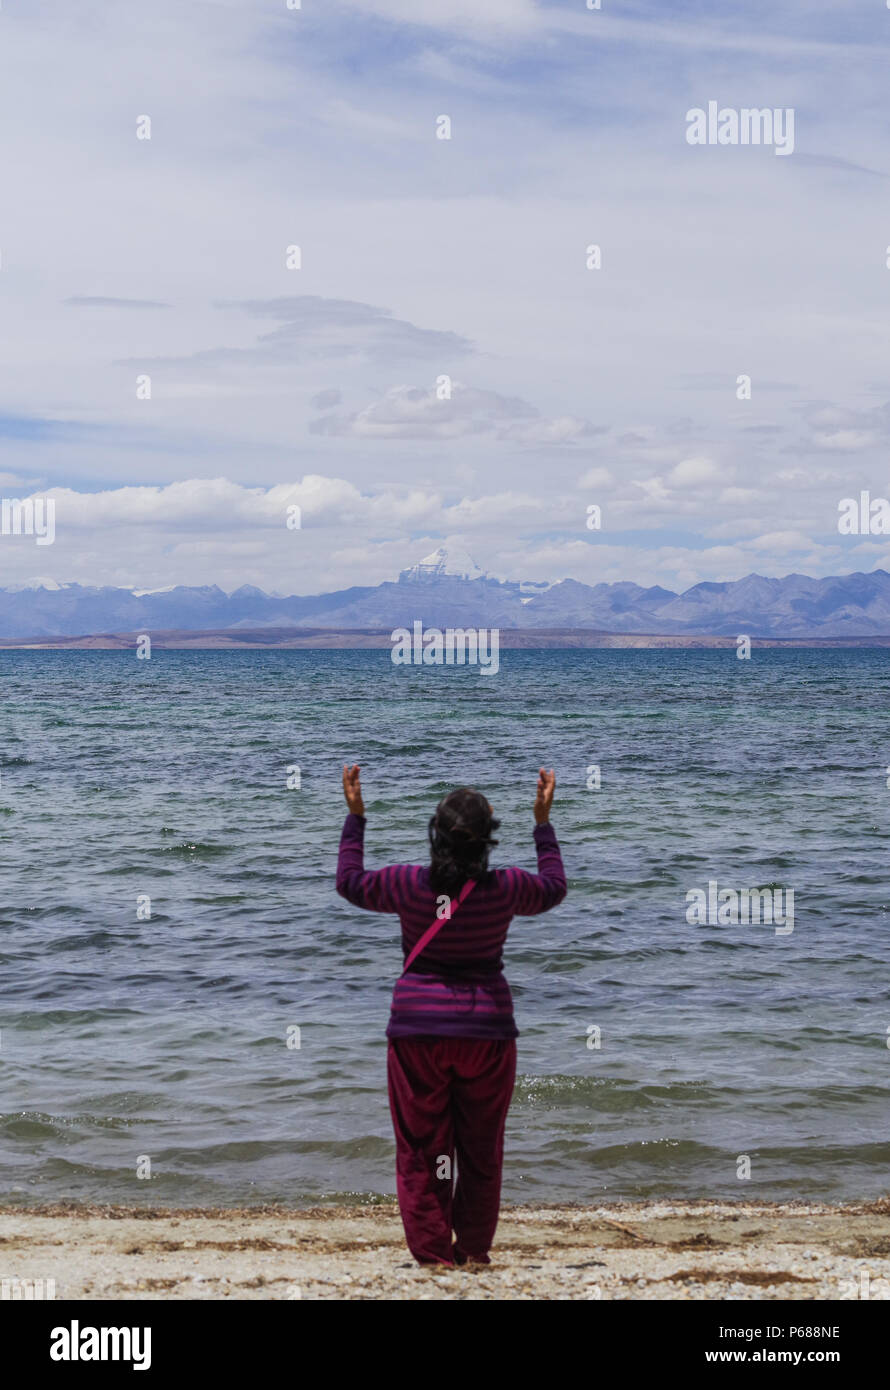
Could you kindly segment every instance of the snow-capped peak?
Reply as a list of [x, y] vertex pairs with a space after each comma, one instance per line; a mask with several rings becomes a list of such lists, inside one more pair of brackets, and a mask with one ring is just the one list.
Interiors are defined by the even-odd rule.
[[401, 582], [448, 577], [454, 577], [471, 580], [485, 578], [485, 573], [472, 559], [467, 552], [459, 549], [440, 547], [409, 568], [402, 571], [399, 577]]
[[50, 578], [38, 577], [4, 587], [6, 592], [36, 591], [43, 589], [49, 591], [58, 591], [69, 586]]

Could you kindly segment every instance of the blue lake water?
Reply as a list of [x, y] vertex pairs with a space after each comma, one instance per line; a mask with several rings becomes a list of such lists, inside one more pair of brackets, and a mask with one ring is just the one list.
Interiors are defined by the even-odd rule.
[[[0, 1200], [189, 1204], [310, 1203], [394, 1193], [393, 1150], [386, 1099], [384, 1031], [392, 982], [401, 966], [396, 919], [357, 911], [334, 894], [334, 868], [344, 808], [338, 777], [344, 759], [363, 764], [369, 865], [425, 859], [426, 822], [437, 799], [455, 784], [479, 785], [502, 820], [496, 861], [534, 867], [531, 808], [538, 765], [557, 768], [554, 822], [565, 856], [570, 894], [552, 914], [513, 922], [505, 956], [519, 1021], [519, 1077], [509, 1123], [504, 1199], [550, 1201], [656, 1196], [852, 1199], [890, 1192], [890, 1009], [887, 828], [890, 823], [890, 653], [882, 650], [755, 650], [749, 662], [728, 651], [504, 651], [496, 677], [471, 668], [396, 668], [385, 651], [179, 652], [0, 652]], [[729, 888], [794, 888], [794, 932], [780, 936], [768, 924], [691, 925], [685, 894], [712, 881]], [[286, 787], [291, 764], [300, 765], [300, 789]], [[602, 768], [599, 790], [586, 786], [592, 764]], [[136, 915], [142, 895], [150, 897], [150, 921]], [[141, 1157], [151, 1159], [151, 1179], [136, 1176]], [[751, 1178], [738, 1178], [740, 1157], [749, 1157]]]

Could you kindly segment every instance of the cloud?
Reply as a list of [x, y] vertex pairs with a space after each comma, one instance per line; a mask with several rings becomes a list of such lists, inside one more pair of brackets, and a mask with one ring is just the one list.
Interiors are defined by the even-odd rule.
[[711, 459], [704, 457], [691, 457], [683, 460], [674, 467], [669, 475], [669, 482], [676, 488], [688, 488], [728, 481], [727, 473]]
[[[735, 567], [778, 564], [787, 526], [824, 541], [801, 558], [830, 573], [837, 499], [865, 487], [886, 494], [887, 416], [860, 408], [882, 362], [882, 242], [864, 254], [862, 227], [875, 227], [881, 178], [856, 171], [890, 168], [874, 116], [885, 96], [881, 20], [874, 5], [849, 14], [825, 0], [730, 0], [705, 19], [688, 3], [669, 16], [651, 0], [587, 11], [582, 0], [370, 0], [302, 6], [152, 0], [150, 27], [132, 5], [38, 3], [4, 8], [4, 113], [21, 117], [5, 150], [4, 317], [7, 334], [0, 461], [15, 487], [60, 486], [59, 576], [95, 572], [127, 582], [254, 583], [307, 590], [386, 577], [418, 557], [413, 540], [465, 528], [480, 563], [496, 570], [507, 552], [542, 577], [571, 565], [590, 577], [727, 578]], [[711, 95], [733, 104], [796, 106], [805, 146], [791, 161], [746, 161], [719, 147], [690, 160], [682, 115]], [[441, 373], [482, 383], [487, 393], [439, 406], [432, 392]], [[602, 493], [607, 532], [575, 544], [586, 504]], [[281, 502], [301, 497], [306, 527], [296, 538], [281, 528]], [[29, 563], [27, 548], [0, 547], [9, 578]], [[136, 402], [134, 380], [145, 369], [154, 377], [152, 402]], [[153, 140], [136, 143], [135, 114], [153, 112]], [[603, 245], [603, 271], [586, 271], [585, 247]], [[434, 139], [438, 113], [453, 115], [453, 140]], [[736, 402], [738, 374], [752, 374], [753, 402]], [[304, 270], [286, 271], [285, 248], [301, 243]], [[698, 458], [716, 461], [722, 477], [695, 472]], [[64, 254], [59, 253], [58, 208], [65, 208]], [[615, 432], [593, 433], [606, 411]], [[103, 189], [116, 192], [113, 226]], [[607, 537], [620, 523], [629, 544]]]
[[[719, 537], [706, 544], [690, 533], [688, 543], [660, 543], [657, 500], [613, 500], [603, 509], [604, 530], [593, 539], [586, 531], [586, 505], [576, 492], [514, 488], [481, 492], [448, 502], [437, 489], [418, 486], [359, 487], [343, 478], [310, 473], [297, 480], [268, 487], [243, 486], [225, 478], [191, 479], [161, 487], [127, 486], [92, 493], [57, 487], [40, 494], [55, 498], [56, 543], [38, 549], [28, 536], [0, 541], [0, 585], [46, 576], [58, 581], [143, 587], [215, 583], [230, 590], [246, 582], [274, 592], [313, 593], [389, 579], [448, 538], [495, 575], [514, 578], [602, 580], [627, 579], [672, 587], [674, 574], [685, 584], [738, 577], [753, 570], [776, 573], [786, 553], [812, 573], [838, 573], [881, 560], [883, 550], [854, 555], [837, 547], [836, 498], [825, 509], [829, 534], [822, 544], [800, 529], [770, 530], [763, 520], [776, 512], [771, 497], [759, 496], [761, 515], [728, 511]], [[303, 525], [296, 531], [287, 526], [289, 508], [300, 507]], [[693, 508], [702, 501], [690, 493], [683, 505]], [[621, 538], [625, 526], [635, 534], [632, 543]], [[675, 530], [680, 510], [675, 508], [671, 520]], [[640, 542], [649, 525], [652, 540]]]
[[606, 432], [604, 427], [595, 426], [584, 418], [569, 415], [548, 419], [539, 419], [511, 424], [499, 431], [498, 437], [504, 441], [526, 445], [555, 445], [568, 444]]
[[324, 417], [311, 422], [309, 430], [318, 434], [365, 439], [428, 439], [449, 440], [472, 436], [485, 436], [520, 445], [571, 443], [597, 432], [588, 420], [568, 416], [549, 420], [541, 418], [536, 408], [520, 398], [504, 396], [494, 391], [471, 388], [455, 380], [450, 387], [451, 395], [441, 399], [438, 390], [402, 385], [390, 388], [381, 399], [360, 411]]
[[809, 551], [816, 548], [816, 544], [812, 538], [799, 531], [788, 530], [784, 531], [771, 532], [754, 537], [745, 543], [753, 550], [782, 554]]
[[[157, 363], [202, 366], [274, 366], [325, 360], [359, 359], [372, 364], [389, 364], [405, 359], [446, 363], [474, 352], [473, 344], [459, 333], [422, 328], [406, 320], [394, 318], [391, 311], [356, 301], [308, 295], [286, 298], [220, 303], [217, 307], [241, 310], [252, 318], [276, 319], [279, 326], [259, 336], [254, 347], [201, 349], [187, 357], [144, 358], [138, 360], [148, 366]], [[132, 365], [137, 359], [128, 358], [125, 363]]]
[[831, 453], [855, 453], [890, 443], [890, 403], [867, 410], [848, 409], [829, 403], [819, 402], [803, 408], [805, 431], [803, 438], [794, 447], [798, 450], [815, 450]]
[[280, 527], [286, 524], [288, 506], [299, 505], [304, 520], [320, 524], [349, 525], [357, 520], [385, 517], [397, 522], [433, 515], [442, 502], [436, 494], [422, 494], [416, 490], [364, 494], [347, 480], [309, 474], [299, 481], [267, 487], [246, 487], [223, 478], [185, 480], [164, 486], [128, 486], [97, 492], [84, 492], [63, 488], [49, 488], [44, 495], [56, 499], [57, 528], [112, 528], [127, 527], [172, 529], [197, 528], [221, 533], [252, 527]]
[[857, 452], [873, 446], [878, 442], [878, 437], [873, 431], [851, 429], [847, 430], [839, 429], [834, 431], [822, 431], [815, 435], [811, 442], [812, 447], [833, 452]]

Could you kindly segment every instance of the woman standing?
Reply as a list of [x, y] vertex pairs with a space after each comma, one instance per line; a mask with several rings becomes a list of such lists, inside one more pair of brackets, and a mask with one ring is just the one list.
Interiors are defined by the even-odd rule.
[[[555, 773], [540, 769], [534, 808], [538, 874], [515, 868], [488, 870], [488, 858], [498, 824], [484, 795], [464, 787], [443, 798], [429, 824], [430, 866], [396, 865], [373, 871], [363, 869], [364, 810], [358, 765], [342, 770], [348, 812], [341, 837], [336, 891], [360, 908], [399, 914], [406, 969], [395, 985], [388, 1028], [388, 1090], [397, 1148], [397, 1191], [408, 1247], [421, 1263], [487, 1262], [498, 1219], [505, 1122], [515, 1079], [517, 1035], [511, 993], [502, 971], [502, 951], [512, 917], [543, 913], [565, 898], [566, 882], [558, 845], [549, 817], [555, 786]], [[457, 1181], [451, 1173], [456, 1157]]]

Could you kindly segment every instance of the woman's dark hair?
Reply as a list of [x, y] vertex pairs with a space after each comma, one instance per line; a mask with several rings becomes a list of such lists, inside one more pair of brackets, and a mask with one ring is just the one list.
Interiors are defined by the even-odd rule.
[[442, 799], [429, 823], [429, 836], [431, 851], [431, 885], [435, 893], [456, 894], [467, 879], [479, 880], [487, 873], [489, 849], [499, 843], [491, 836], [501, 823], [494, 818], [488, 801], [480, 792], [469, 788], [459, 788]]

